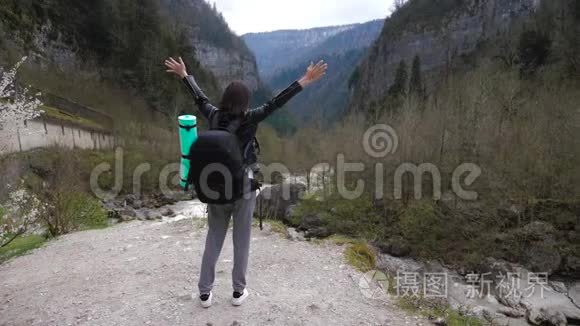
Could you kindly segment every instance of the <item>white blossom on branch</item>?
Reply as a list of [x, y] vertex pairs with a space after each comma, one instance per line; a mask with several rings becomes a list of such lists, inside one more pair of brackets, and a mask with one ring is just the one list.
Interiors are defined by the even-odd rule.
[[16, 74], [21, 65], [26, 61], [27, 57], [23, 57], [13, 68], [6, 72], [3, 72], [0, 77], [0, 130], [6, 130], [8, 131], [15, 130], [23, 125], [24, 121], [33, 119], [39, 116], [42, 112], [39, 108], [43, 103], [38, 99], [39, 93], [33, 96], [29, 95], [29, 88], [19, 89], [16, 84]]
[[39, 218], [46, 210], [46, 206], [37, 196], [23, 188], [20, 188], [10, 193], [8, 202], [0, 206], [0, 248], [5, 246], [17, 237], [27, 233], [38, 222]]

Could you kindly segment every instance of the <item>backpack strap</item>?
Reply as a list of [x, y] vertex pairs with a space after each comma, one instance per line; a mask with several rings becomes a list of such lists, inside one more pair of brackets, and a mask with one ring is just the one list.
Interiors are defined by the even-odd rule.
[[261, 150], [260, 145], [257, 138], [255, 137], [247, 143], [243, 149], [243, 156], [244, 160], [247, 160], [249, 155], [250, 149], [254, 148], [256, 156], [261, 154]]
[[256, 153], [256, 155], [260, 155], [261, 153], [261, 149], [260, 144], [257, 138], [258, 137], [254, 137], [254, 141]]
[[241, 125], [242, 124], [242, 120], [238, 118], [230, 121], [227, 126], [221, 126], [220, 123], [220, 113], [222, 112], [216, 111], [212, 116], [210, 120], [210, 129], [215, 130], [220, 130], [227, 131], [230, 133], [235, 134]]
[[188, 130], [188, 132], [197, 127], [197, 124], [191, 125], [192, 126], [187, 126], [180, 124], [179, 123], [179, 127], [186, 130], [187, 132]]

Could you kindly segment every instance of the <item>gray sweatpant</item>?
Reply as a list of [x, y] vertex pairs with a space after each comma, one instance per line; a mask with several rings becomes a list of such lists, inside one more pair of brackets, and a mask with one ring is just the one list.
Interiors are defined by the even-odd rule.
[[242, 198], [231, 204], [221, 205], [208, 205], [208, 220], [209, 228], [206, 239], [205, 249], [202, 261], [200, 277], [198, 285], [200, 294], [204, 294], [208, 293], [212, 290], [215, 278], [215, 267], [222, 249], [227, 232], [231, 216], [233, 216], [233, 232], [234, 264], [232, 274], [233, 290], [241, 293], [246, 288], [246, 274], [248, 263], [251, 234], [252, 224], [252, 219], [256, 203], [256, 191], [247, 194]]

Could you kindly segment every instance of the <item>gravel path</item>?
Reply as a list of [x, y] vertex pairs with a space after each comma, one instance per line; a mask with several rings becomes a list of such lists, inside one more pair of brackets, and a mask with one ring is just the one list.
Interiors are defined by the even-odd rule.
[[131, 222], [106, 229], [81, 232], [63, 236], [28, 255], [14, 259], [0, 266], [0, 325], [228, 325], [428, 325], [426, 321], [401, 311], [394, 303], [365, 299], [357, 285], [361, 275], [345, 264], [342, 252], [344, 248], [331, 244], [318, 244], [290, 241], [271, 231], [254, 229], [252, 238], [248, 285], [251, 295], [242, 307], [234, 307], [230, 305], [231, 289], [232, 243], [229, 235], [218, 265], [213, 307], [203, 310], [191, 296], [195, 290], [206, 229], [204, 220], [195, 218], [166, 222]]

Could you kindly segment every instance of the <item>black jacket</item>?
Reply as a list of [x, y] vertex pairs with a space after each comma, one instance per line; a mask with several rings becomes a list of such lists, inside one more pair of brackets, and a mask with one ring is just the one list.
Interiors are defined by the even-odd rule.
[[[278, 109], [285, 105], [288, 101], [302, 90], [302, 86], [296, 81], [287, 88], [271, 100], [257, 108], [248, 110], [242, 119], [241, 125], [237, 132], [238, 137], [242, 146], [245, 162], [248, 166], [256, 163], [257, 159], [256, 150], [254, 145], [254, 141], [259, 123], [264, 120]], [[209, 99], [203, 92], [196, 82], [193, 76], [186, 76], [183, 81], [192, 94], [200, 112], [210, 123], [216, 118], [216, 115], [220, 110], [209, 103]], [[227, 120], [232, 118], [225, 116], [221, 116], [216, 120]]]

